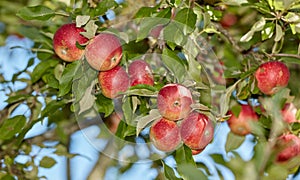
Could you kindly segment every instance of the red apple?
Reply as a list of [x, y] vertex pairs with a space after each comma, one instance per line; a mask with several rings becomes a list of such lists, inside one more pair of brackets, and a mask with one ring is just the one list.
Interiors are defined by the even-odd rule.
[[84, 49], [80, 49], [76, 46], [76, 42], [80, 43], [78, 44], [83, 44], [87, 43], [88, 39], [79, 33], [86, 31], [82, 28], [78, 28], [75, 23], [70, 23], [72, 24], [66, 24], [61, 26], [55, 33], [53, 39], [53, 47], [55, 52], [61, 59], [65, 61], [70, 62], [81, 59], [84, 53]]
[[128, 71], [130, 78], [131, 82], [131, 86], [134, 86], [138, 84], [144, 84], [152, 86], [154, 85], [154, 79], [150, 65], [146, 62], [142, 60], [136, 60], [129, 64]]
[[120, 66], [117, 66], [112, 69], [107, 71], [100, 71], [98, 77], [99, 82], [101, 87], [102, 93], [105, 96], [112, 99], [118, 96], [120, 92], [121, 93], [124, 92], [129, 88], [130, 84], [130, 80], [128, 75], [124, 68]]
[[251, 127], [250, 123], [253, 122], [257, 122], [258, 120], [258, 116], [255, 112], [250, 105], [241, 105], [241, 110], [238, 116], [234, 115], [232, 111], [228, 111], [230, 112], [227, 114], [231, 115], [227, 122], [232, 132], [238, 135], [244, 136], [250, 133], [251, 133]]
[[114, 134], [115, 134], [118, 128], [120, 122], [122, 118], [122, 114], [121, 114], [114, 112], [106, 118], [105, 119], [104, 121], [108, 129]]
[[181, 137], [184, 143], [185, 144], [193, 150], [196, 151], [200, 151], [199, 153], [210, 143], [213, 138], [214, 132], [214, 127], [212, 121], [204, 114], [196, 112], [192, 112], [183, 120], [180, 126], [180, 131]]
[[289, 123], [300, 122], [300, 121], [296, 119], [296, 117], [297, 109], [293, 103], [286, 103], [281, 111], [282, 117], [285, 122]]
[[278, 138], [276, 145], [276, 149], [280, 149], [280, 152], [277, 154], [276, 159], [277, 162], [285, 162], [296, 156], [300, 156], [300, 138], [297, 136], [293, 134], [284, 134], [279, 137]]
[[267, 95], [271, 95], [276, 93], [279, 90], [287, 86], [289, 80], [290, 74], [288, 67], [283, 63], [278, 61], [272, 61], [261, 64], [255, 73], [255, 77], [257, 81], [257, 85], [261, 92], [262, 92]]
[[160, 90], [158, 94], [157, 101], [157, 106], [159, 111], [162, 116], [170, 120], [178, 120], [187, 117], [191, 110], [191, 107], [190, 107], [193, 102], [192, 95], [189, 89], [179, 84], [168, 84], [163, 87]]
[[99, 71], [106, 71], [111, 69], [118, 65], [121, 60], [122, 56], [122, 46], [119, 40], [115, 35], [107, 33], [100, 33], [93, 38], [87, 46], [86, 49], [85, 56], [87, 61], [90, 65], [93, 68]]
[[197, 150], [191, 149], [192, 153], [192, 155], [196, 155], [201, 153], [204, 149]]
[[169, 152], [174, 150], [179, 146], [181, 142], [180, 131], [178, 126], [176, 122], [168, 120], [164, 118], [162, 118], [156, 121], [151, 125], [150, 132], [149, 137], [150, 135], [150, 140], [156, 148], [162, 151]]
[[224, 15], [221, 20], [220, 23], [224, 28], [229, 28], [235, 24], [236, 24], [237, 20], [237, 19], [236, 15], [235, 15], [231, 13], [228, 13], [224, 14]]
[[160, 34], [162, 31], [164, 26], [160, 24], [156, 26], [152, 29], [151, 30], [149, 34], [150, 36], [156, 39], [158, 39], [160, 35]]

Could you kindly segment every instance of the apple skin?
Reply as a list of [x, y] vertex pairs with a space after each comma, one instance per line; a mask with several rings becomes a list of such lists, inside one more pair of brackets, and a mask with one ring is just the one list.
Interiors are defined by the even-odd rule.
[[86, 31], [82, 28], [78, 28], [75, 23], [71, 23], [69, 24], [65, 24], [60, 27], [55, 33], [53, 39], [53, 47], [56, 54], [63, 60], [69, 62], [73, 62], [73, 61], [81, 59], [84, 53], [84, 50], [82, 49], [77, 48], [76, 43], [77, 42], [80, 44], [84, 44], [88, 42], [88, 39], [79, 33]]
[[197, 151], [199, 153], [212, 141], [214, 133], [214, 126], [211, 120], [204, 114], [196, 112], [192, 112], [183, 120], [180, 126], [180, 132], [183, 143], [185, 144], [193, 150], [194, 150], [194, 155]]
[[293, 103], [286, 103], [281, 111], [282, 117], [285, 122], [289, 123], [300, 122], [300, 121], [296, 119], [296, 117], [297, 109]]
[[288, 68], [284, 63], [277, 61], [272, 61], [261, 64], [255, 73], [255, 77], [257, 81], [257, 86], [260, 90], [263, 93], [267, 95], [271, 95], [275, 94], [279, 90], [287, 86], [290, 77], [290, 73]]
[[297, 136], [293, 134], [284, 134], [279, 137], [278, 138], [275, 147], [276, 149], [280, 149], [280, 151], [277, 155], [276, 158], [276, 162], [286, 162], [292, 158], [298, 156], [300, 156], [300, 138]]
[[134, 86], [140, 84], [144, 84], [152, 86], [154, 85], [154, 79], [150, 65], [146, 62], [142, 60], [135, 60], [129, 64], [128, 71], [129, 76], [131, 81], [131, 86]]
[[122, 56], [122, 46], [119, 40], [115, 35], [107, 33], [100, 33], [93, 38], [86, 47], [85, 50], [85, 55], [86, 59], [90, 66], [96, 70], [101, 71], [107, 71], [113, 68], [119, 64], [121, 60]]
[[154, 38], [157, 39], [159, 38], [160, 34], [164, 27], [164, 25], [160, 24], [156, 26], [152, 29], [151, 30], [149, 34], [149, 36]]
[[161, 118], [153, 123], [150, 128], [150, 135], [149, 133], [150, 140], [156, 148], [160, 150], [165, 152], [169, 152], [175, 150], [181, 143], [180, 130], [176, 122], [163, 118]]
[[196, 155], [201, 153], [204, 149], [197, 150], [193, 149], [191, 149], [192, 155]]
[[106, 118], [105, 119], [104, 121], [108, 129], [114, 134], [115, 134], [118, 128], [118, 126], [121, 120], [123, 115], [119, 113], [114, 112]]
[[124, 68], [120, 66], [117, 66], [112, 69], [107, 71], [100, 71], [98, 75], [98, 79], [101, 87], [102, 93], [104, 96], [112, 99], [117, 97], [120, 94], [118, 93], [124, 92], [129, 88], [130, 84], [130, 80], [128, 75]]
[[237, 19], [236, 15], [235, 15], [231, 13], [228, 13], [224, 14], [224, 15], [221, 20], [220, 23], [222, 26], [222, 27], [227, 28], [229, 28], [235, 24], [236, 24], [237, 20]]
[[190, 107], [193, 102], [192, 95], [189, 89], [179, 84], [168, 84], [163, 87], [160, 90], [158, 94], [157, 101], [157, 107], [161, 115], [167, 119], [176, 121], [177, 120], [187, 117], [191, 110], [191, 107]]
[[250, 105], [241, 105], [241, 110], [238, 116], [237, 118], [230, 110], [228, 113], [228, 114], [232, 116], [227, 120], [229, 126], [232, 132], [237, 135], [244, 136], [251, 133], [251, 129], [250, 125], [251, 121], [253, 122], [257, 122], [258, 120], [258, 116], [255, 112]]

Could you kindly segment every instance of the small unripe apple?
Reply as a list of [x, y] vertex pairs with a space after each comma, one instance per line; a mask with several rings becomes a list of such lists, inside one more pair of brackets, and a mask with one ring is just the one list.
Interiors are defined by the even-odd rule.
[[286, 103], [281, 111], [282, 117], [285, 122], [289, 123], [300, 122], [300, 120], [297, 120], [296, 117], [297, 109], [293, 103]]
[[86, 31], [82, 28], [76, 27], [76, 23], [69, 23], [71, 24], [66, 24], [61, 26], [55, 33], [53, 39], [53, 47], [55, 52], [61, 59], [65, 61], [70, 62], [81, 59], [84, 53], [84, 49], [79, 49], [76, 45], [76, 43], [83, 44], [87, 43], [88, 39], [79, 33]]
[[214, 133], [214, 127], [212, 121], [204, 114], [196, 112], [192, 112], [183, 120], [180, 126], [180, 133], [184, 144], [185, 144], [193, 150], [194, 150], [194, 154], [196, 150], [201, 150], [199, 153], [212, 141]]
[[162, 116], [170, 120], [178, 120], [187, 117], [191, 110], [191, 105], [193, 102], [192, 95], [189, 89], [186, 88], [186, 87], [179, 84], [168, 84], [163, 87], [160, 90], [158, 94], [157, 101], [157, 106], [159, 111]]
[[120, 92], [121, 93], [124, 92], [129, 88], [130, 84], [130, 80], [128, 75], [124, 68], [120, 66], [117, 66], [112, 69], [107, 71], [100, 71], [98, 77], [99, 82], [101, 87], [102, 93], [105, 96], [112, 99], [118, 96]]
[[257, 86], [260, 90], [263, 93], [267, 95], [272, 95], [279, 91], [281, 89], [287, 86], [290, 77], [290, 73], [288, 68], [284, 63], [277, 61], [272, 61], [261, 64], [255, 73], [255, 77], [257, 81]]
[[176, 122], [168, 120], [164, 118], [161, 118], [153, 123], [150, 128], [150, 135], [149, 133], [150, 140], [156, 148], [162, 151], [169, 152], [174, 150], [179, 146], [181, 142], [180, 131], [178, 126]]
[[85, 56], [87, 61], [90, 65], [93, 68], [99, 71], [106, 71], [111, 69], [118, 65], [121, 60], [122, 56], [122, 46], [119, 40], [115, 35], [107, 33], [100, 33], [93, 38], [86, 47], [85, 52]]
[[134, 86], [138, 84], [144, 84], [152, 86], [154, 85], [154, 79], [150, 65], [146, 62], [142, 60], [135, 60], [129, 64], [128, 71], [129, 76], [131, 81], [131, 86]]
[[285, 162], [296, 156], [300, 156], [300, 138], [297, 136], [293, 134], [284, 134], [279, 137], [278, 138], [276, 145], [276, 149], [280, 149], [280, 152], [277, 154], [276, 159], [277, 162]]
[[228, 114], [232, 116], [227, 121], [230, 128], [233, 133], [239, 135], [244, 136], [251, 133], [251, 122], [257, 122], [258, 120], [258, 116], [250, 105], [241, 105], [241, 110], [238, 115], [239, 116], [233, 115], [235, 114], [231, 111], [230, 110]]

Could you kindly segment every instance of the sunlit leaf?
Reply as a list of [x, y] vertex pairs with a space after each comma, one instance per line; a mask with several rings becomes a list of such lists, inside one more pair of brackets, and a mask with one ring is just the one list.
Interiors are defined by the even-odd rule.
[[227, 136], [225, 148], [226, 152], [229, 152], [236, 149], [244, 142], [245, 138], [245, 136], [243, 136], [235, 135], [234, 133], [230, 132], [229, 132], [228, 136]]
[[34, 83], [40, 79], [47, 71], [48, 70], [52, 67], [54, 67], [60, 62], [57, 60], [49, 59], [51, 60], [46, 60], [42, 61], [38, 64], [35, 67], [31, 74], [31, 81]]
[[59, 82], [59, 91], [58, 96], [62, 96], [65, 95], [70, 92], [72, 85], [72, 81], [76, 73], [79, 73], [76, 71], [80, 68], [81, 62], [79, 61], [75, 61], [67, 65], [63, 72], [63, 73]]
[[177, 169], [179, 174], [185, 179], [195, 180], [198, 179], [207, 179], [207, 176], [199, 169], [195, 166], [191, 164], [187, 163], [182, 163], [184, 164], [178, 164], [178, 165]]
[[24, 7], [18, 11], [17, 16], [18, 16], [25, 20], [42, 20], [44, 21], [49, 19], [55, 15], [55, 12], [51, 9], [45, 6], [39, 5], [35, 6], [29, 7]]
[[25, 126], [26, 120], [25, 116], [21, 115], [20, 115], [7, 119], [5, 119], [3, 124], [0, 127], [0, 139], [5, 140], [10, 139], [16, 135], [16, 134], [21, 132], [24, 126]]
[[192, 31], [195, 27], [196, 22], [197, 18], [197, 15], [194, 13], [192, 9], [188, 8], [183, 8], [185, 9], [182, 9], [178, 12], [177, 13], [175, 17], [175, 20], [180, 23], [179, 26], [183, 26], [183, 32], [186, 36], [187, 33], [193, 32]]
[[56, 160], [55, 161], [52, 157], [46, 156], [44, 156], [40, 162], [39, 166], [45, 168], [51, 168], [52, 167], [57, 163]]
[[163, 165], [164, 174], [166, 179], [171, 180], [181, 180], [181, 178], [178, 178], [175, 174], [174, 170], [163, 161], [161, 161]]
[[166, 48], [164, 48], [162, 58], [162, 60], [164, 64], [170, 71], [175, 78], [176, 76], [176, 78], [178, 82], [182, 82], [186, 74], [186, 69], [181, 59], [172, 51]]
[[149, 114], [145, 116], [140, 116], [135, 119], [136, 122], [137, 120], [136, 133], [137, 137], [143, 128], [144, 129], [149, 123], [150, 123], [162, 117], [157, 109], [154, 109], [150, 110]]

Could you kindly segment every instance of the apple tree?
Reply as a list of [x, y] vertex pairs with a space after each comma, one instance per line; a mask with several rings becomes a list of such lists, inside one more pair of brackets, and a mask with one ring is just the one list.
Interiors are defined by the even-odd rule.
[[[139, 163], [151, 163], [151, 169], [156, 170], [156, 179], [207, 179], [212, 176], [227, 180], [229, 174], [238, 179], [274, 179], [299, 178], [300, 170], [300, 84], [298, 80], [300, 59], [300, 0], [188, 0], [134, 1], [92, 0], [18, 1], [13, 3], [5, 0], [0, 2], [1, 12], [1, 20], [6, 26], [0, 41], [13, 34], [31, 39], [35, 44], [28, 50], [36, 56], [28, 60], [26, 68], [14, 74], [11, 79], [4, 78], [4, 71], [0, 77], [1, 90], [6, 94], [5, 106], [0, 113], [0, 177], [4, 179], [38, 179], [40, 168], [51, 168], [60, 162], [48, 155], [38, 160], [31, 152], [34, 147], [55, 149], [54, 154], [67, 158], [66, 171], [70, 180], [72, 164], [70, 160], [83, 154], [72, 153], [70, 146], [72, 134], [92, 126], [99, 129], [98, 135], [92, 138], [86, 135], [87, 140], [99, 153], [98, 161], [88, 175], [89, 179], [103, 179], [109, 167], [116, 167], [121, 175]], [[246, 142], [250, 143], [251, 158], [245, 159], [242, 152], [237, 150]], [[40, 134], [28, 137], [34, 126], [41, 123], [48, 128]], [[221, 136], [226, 140], [224, 144], [217, 144], [214, 139]], [[19, 82], [26, 84], [14, 91], [13, 85]], [[21, 156], [28, 157], [26, 163], [16, 160]], [[20, 106], [26, 106], [26, 113], [18, 113]], [[231, 129], [228, 133], [222, 135], [222, 128]], [[199, 156], [211, 160], [199, 161]], [[17, 46], [10, 50], [21, 48]]]

